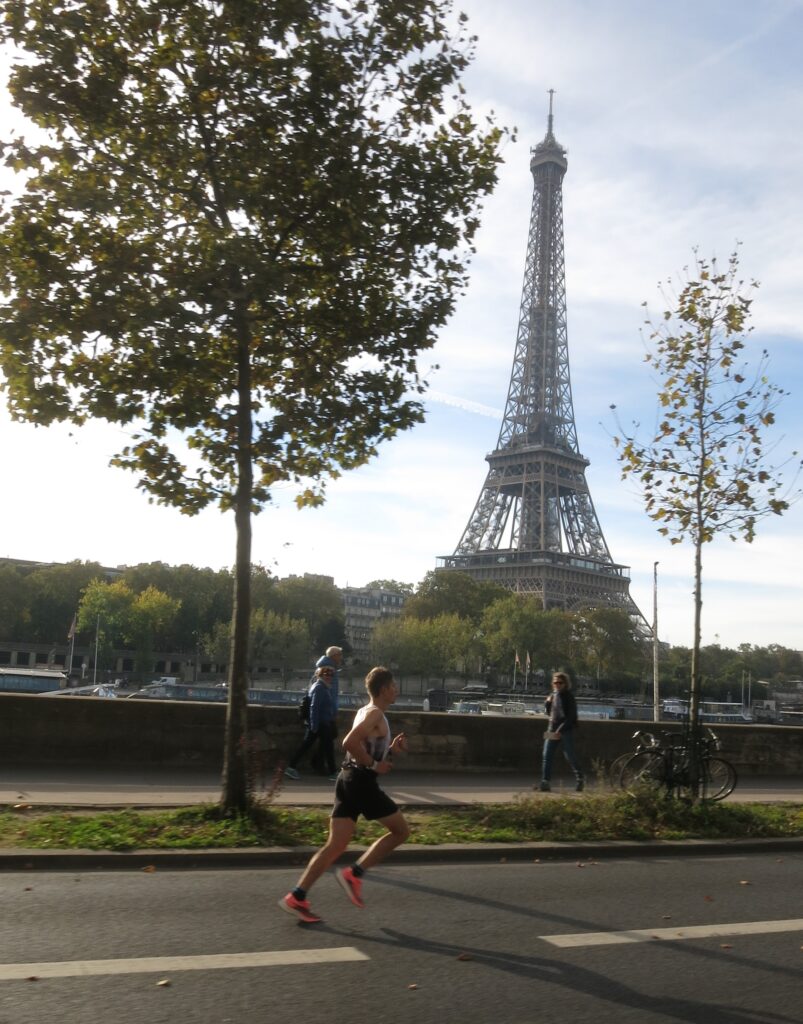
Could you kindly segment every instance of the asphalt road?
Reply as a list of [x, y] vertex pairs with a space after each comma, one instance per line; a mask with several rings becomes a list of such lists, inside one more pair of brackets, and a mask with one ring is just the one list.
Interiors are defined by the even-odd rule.
[[365, 910], [354, 909], [331, 877], [323, 878], [311, 896], [325, 923], [307, 928], [277, 909], [276, 901], [295, 880], [297, 870], [0, 873], [3, 913], [0, 918], [0, 1024], [176, 1024], [244, 1024], [252, 1022], [471, 1024], [796, 1024], [803, 1022], [803, 855], [755, 855], [514, 864], [418, 866], [388, 863], [367, 876]]

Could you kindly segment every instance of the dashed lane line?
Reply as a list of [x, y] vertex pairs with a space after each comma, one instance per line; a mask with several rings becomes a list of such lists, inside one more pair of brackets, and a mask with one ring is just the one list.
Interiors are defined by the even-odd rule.
[[188, 956], [176, 956], [54, 962], [0, 964], [0, 981], [55, 978], [82, 977], [147, 973], [165, 973], [179, 971], [201, 971], [254, 967], [269, 967], [365, 961], [371, 958], [354, 947], [334, 947], [321, 949], [308, 949]]
[[585, 933], [549, 935], [539, 936], [541, 940], [558, 947], [567, 948], [610, 945], [641, 942], [648, 942], [653, 940], [666, 941], [715, 937], [723, 937], [803, 931], [803, 919], [719, 924], [696, 926]]

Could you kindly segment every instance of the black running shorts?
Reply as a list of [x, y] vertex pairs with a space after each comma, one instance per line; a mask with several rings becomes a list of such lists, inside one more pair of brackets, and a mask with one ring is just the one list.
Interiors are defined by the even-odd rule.
[[355, 767], [344, 767], [338, 777], [335, 790], [335, 803], [331, 814], [331, 818], [350, 818], [356, 822], [361, 813], [368, 821], [387, 817], [397, 812], [399, 808], [396, 804], [379, 786], [377, 773], [371, 769]]

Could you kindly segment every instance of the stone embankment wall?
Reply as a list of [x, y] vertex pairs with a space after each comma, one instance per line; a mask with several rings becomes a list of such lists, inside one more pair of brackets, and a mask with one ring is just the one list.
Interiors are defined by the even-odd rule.
[[[0, 763], [89, 763], [102, 767], [139, 765], [216, 768], [221, 765], [226, 706], [205, 703], [0, 694]], [[426, 771], [534, 771], [539, 760], [545, 722], [543, 718], [458, 715], [399, 711], [391, 714], [393, 732], [404, 731], [408, 736], [411, 755], [404, 768]], [[744, 774], [803, 776], [803, 728], [785, 726], [731, 725], [715, 728], [723, 743], [723, 754]], [[261, 755], [262, 768], [270, 768], [291, 753], [303, 733], [295, 708], [249, 707], [250, 741]], [[599, 769], [633, 746], [632, 735], [637, 728], [656, 729], [653, 723], [591, 720], [582, 722], [577, 744], [585, 766]], [[340, 736], [347, 730], [354, 713], [341, 711]], [[678, 728], [664, 724], [661, 730]]]

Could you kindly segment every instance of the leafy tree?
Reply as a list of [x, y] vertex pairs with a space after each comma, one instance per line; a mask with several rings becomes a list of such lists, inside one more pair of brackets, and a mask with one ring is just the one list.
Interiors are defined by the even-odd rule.
[[271, 602], [274, 609], [292, 618], [306, 621], [314, 648], [321, 653], [330, 645], [338, 645], [342, 641], [344, 628], [344, 607], [341, 593], [328, 578], [306, 573], [303, 577], [293, 576], [277, 581], [272, 593]]
[[28, 639], [31, 616], [27, 577], [19, 571], [16, 566], [0, 563], [0, 641]]
[[5, 632], [8, 639], [33, 643], [52, 644], [65, 642], [84, 588], [102, 572], [100, 564], [92, 562], [72, 561], [68, 563], [36, 566], [25, 569], [19, 569], [10, 565], [0, 566], [0, 637]]
[[295, 619], [286, 614], [279, 614], [261, 609], [255, 609], [252, 614], [251, 631], [251, 661], [254, 668], [261, 664], [267, 664], [272, 667], [279, 667], [285, 685], [293, 668], [303, 664], [309, 658], [311, 643], [308, 624], [303, 619]]
[[640, 653], [640, 645], [634, 622], [627, 612], [619, 608], [593, 607], [578, 613], [575, 620], [579, 643], [586, 660], [597, 679], [615, 672], [622, 672], [632, 668]]
[[397, 594], [408, 597], [412, 595], [415, 589], [413, 584], [390, 579], [378, 579], [370, 582], [365, 585], [365, 589], [382, 589]]
[[453, 614], [478, 622], [485, 608], [495, 600], [509, 595], [509, 590], [492, 583], [479, 583], [465, 573], [435, 570], [428, 572], [416, 589], [415, 594], [406, 601], [403, 610], [403, 615], [423, 619], [430, 619], [442, 614]]
[[97, 577], [88, 584], [80, 601], [77, 619], [77, 634], [85, 636], [88, 640], [97, 638], [97, 665], [109, 665], [113, 649], [123, 647], [130, 622], [131, 607], [135, 597], [134, 592], [121, 579], [110, 583]]
[[[287, 682], [291, 670], [306, 661], [310, 655], [310, 635], [307, 623], [273, 611], [257, 608], [252, 611], [251, 626], [249, 637], [249, 669], [252, 673], [262, 664], [280, 668], [283, 681]], [[231, 622], [221, 621], [216, 624], [210, 632], [201, 638], [201, 645], [206, 654], [223, 665], [229, 653], [231, 642]]]
[[179, 608], [179, 602], [151, 585], [137, 595], [122, 579], [110, 583], [96, 578], [85, 589], [78, 610], [77, 631], [91, 637], [98, 636], [98, 662], [108, 665], [113, 649], [123, 647], [135, 650], [138, 671], [152, 671], [154, 648], [170, 630]]
[[137, 668], [141, 671], [151, 671], [153, 664], [153, 655], [156, 648], [167, 649], [166, 638], [172, 634], [176, 617], [180, 608], [180, 601], [149, 585], [145, 590], [134, 596], [129, 612], [129, 618], [124, 630], [124, 638], [126, 642], [133, 645], [136, 651]]
[[647, 513], [659, 523], [659, 531], [674, 543], [690, 540], [694, 553], [694, 619], [691, 663], [690, 718], [695, 735], [699, 719], [701, 666], [702, 548], [720, 534], [752, 542], [758, 520], [770, 514], [782, 514], [788, 507], [780, 470], [765, 459], [766, 431], [774, 423], [774, 410], [784, 392], [766, 378], [767, 350], [754, 360], [747, 358], [750, 307], [757, 282], [747, 285], [739, 277], [738, 252], [732, 253], [726, 269], [695, 254], [695, 266], [685, 272], [678, 295], [668, 297], [672, 304], [657, 325], [647, 320], [654, 349], [645, 358], [659, 378], [660, 423], [646, 441], [624, 430], [616, 439], [624, 479], [631, 475], [642, 485]]
[[372, 638], [372, 654], [376, 661], [395, 666], [399, 675], [417, 675], [423, 678], [444, 679], [446, 675], [465, 671], [467, 656], [470, 652], [475, 629], [472, 623], [452, 613], [438, 616], [431, 619], [396, 617], [380, 620], [375, 627]]
[[5, 146], [6, 165], [24, 175], [23, 193], [6, 204], [0, 223], [2, 245], [0, 353], [11, 415], [42, 424], [99, 417], [128, 426], [132, 440], [112, 462], [134, 471], [153, 499], [191, 515], [212, 504], [234, 512], [237, 542], [222, 803], [227, 812], [247, 809], [246, 719], [252, 516], [284, 481], [300, 485], [299, 505], [322, 502], [324, 479], [364, 463], [380, 443], [423, 419], [417, 356], [431, 346], [465, 281], [469, 244], [477, 226], [477, 200], [495, 185], [500, 131], [476, 125], [458, 84], [473, 48], [462, 16], [452, 24], [450, 0], [179, 0], [0, 0], [2, 41], [22, 52], [8, 83], [15, 104], [47, 137], [42, 143], [18, 139]]
[[[231, 620], [232, 608], [232, 576], [228, 570], [216, 570], [189, 565], [171, 566], [161, 562], [154, 562], [126, 568], [121, 578], [136, 592], [141, 592], [151, 585], [179, 602], [179, 609], [173, 621], [171, 634], [165, 638], [165, 648], [169, 650], [194, 653], [200, 636], [211, 631], [219, 620]], [[228, 658], [227, 653], [220, 661], [224, 664]]]
[[[527, 650], [534, 655], [539, 635], [542, 631], [543, 605], [541, 599], [507, 592], [506, 596], [495, 601], [486, 608], [482, 617], [481, 628], [489, 658], [504, 672], [512, 671], [517, 651], [523, 666]], [[533, 663], [534, 670], [546, 659], [538, 658]], [[553, 667], [542, 663], [541, 667], [548, 668]]]

